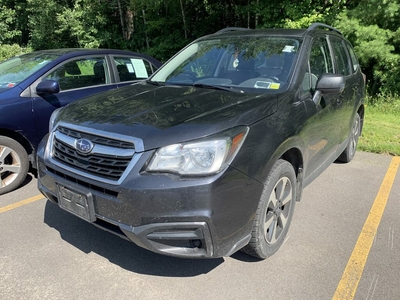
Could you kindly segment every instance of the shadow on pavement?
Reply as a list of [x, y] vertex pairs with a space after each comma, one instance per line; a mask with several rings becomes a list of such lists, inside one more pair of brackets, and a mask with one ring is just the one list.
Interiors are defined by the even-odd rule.
[[34, 175], [29, 173], [28, 173], [24, 180], [18, 188], [14, 190], [16, 190], [19, 189], [27, 185], [34, 179]]
[[79, 249], [85, 253], [94, 252], [104, 257], [113, 263], [129, 271], [142, 274], [172, 277], [191, 277], [206, 274], [224, 262], [223, 258], [215, 259], [183, 259], [165, 256], [156, 254], [137, 246], [132, 242], [127, 241], [110, 233], [104, 231], [64, 211], [51, 202], [47, 201], [44, 214], [44, 223], [58, 231], [63, 240]]

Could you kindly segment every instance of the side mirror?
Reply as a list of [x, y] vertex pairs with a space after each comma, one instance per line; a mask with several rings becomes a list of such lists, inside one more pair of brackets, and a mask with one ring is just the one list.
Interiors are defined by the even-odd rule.
[[326, 73], [327, 74], [322, 74], [319, 78], [316, 84], [316, 88], [315, 89], [316, 91], [313, 97], [313, 101], [317, 106], [320, 102], [321, 98], [323, 94], [339, 94], [344, 91], [345, 85], [345, 78], [343, 75]]
[[38, 95], [55, 94], [60, 92], [60, 87], [58, 82], [54, 80], [44, 80], [38, 84], [36, 88], [36, 92]]

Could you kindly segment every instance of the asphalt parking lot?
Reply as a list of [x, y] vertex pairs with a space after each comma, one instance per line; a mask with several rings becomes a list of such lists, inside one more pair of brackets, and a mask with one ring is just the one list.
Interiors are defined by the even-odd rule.
[[296, 205], [294, 217], [287, 241], [275, 255], [264, 261], [258, 261], [240, 252], [225, 258], [210, 260], [186, 260], [157, 255], [99, 229], [63, 211], [39, 195], [34, 177], [30, 176], [20, 189], [0, 197], [0, 299], [369, 299], [399, 299], [400, 291], [399, 279], [400, 267], [400, 174], [399, 170], [400, 157], [396, 157], [358, 152], [350, 164], [333, 164], [316, 180], [304, 190], [302, 201]]

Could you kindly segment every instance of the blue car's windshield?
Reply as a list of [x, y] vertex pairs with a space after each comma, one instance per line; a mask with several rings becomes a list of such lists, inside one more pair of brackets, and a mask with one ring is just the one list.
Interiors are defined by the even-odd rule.
[[0, 63], [0, 92], [13, 87], [28, 78], [32, 74], [36, 71], [57, 58], [59, 56], [55, 54], [41, 54], [30, 53], [15, 57]]

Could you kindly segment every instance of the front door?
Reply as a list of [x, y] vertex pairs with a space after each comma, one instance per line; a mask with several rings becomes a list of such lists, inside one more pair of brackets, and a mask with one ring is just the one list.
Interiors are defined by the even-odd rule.
[[318, 175], [320, 170], [324, 169], [326, 164], [331, 162], [333, 156], [336, 151], [338, 140], [337, 127], [338, 129], [336, 109], [337, 101], [340, 95], [323, 95], [320, 103], [316, 105], [313, 101], [313, 96], [315, 92], [316, 84], [321, 75], [327, 73], [334, 73], [334, 69], [332, 57], [326, 37], [317, 37], [313, 41], [308, 62], [308, 69], [304, 76], [303, 84], [300, 88], [302, 97], [308, 116], [309, 120], [305, 125], [301, 133], [305, 140], [303, 141], [306, 145], [306, 149], [304, 154], [306, 163], [304, 170], [305, 179], [307, 184], [307, 179], [311, 181], [314, 177]]
[[[55, 109], [62, 107], [72, 102], [91, 95], [117, 87], [117, 84], [112, 82], [107, 61], [105, 56], [92, 56], [88, 57], [82, 57], [73, 59], [63, 63], [54, 68], [31, 86], [31, 92], [33, 96], [33, 112], [36, 126], [37, 138], [35, 148], [48, 130], [48, 124], [50, 116]], [[60, 85], [60, 93], [42, 96], [37, 95], [35, 91], [38, 83], [43, 80], [51, 79], [58, 81]]]

